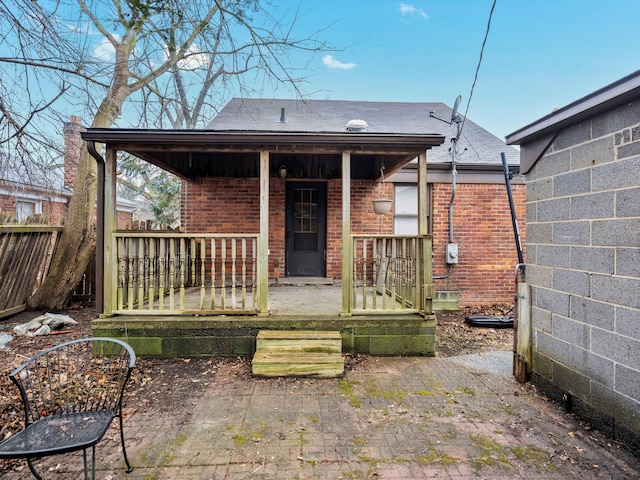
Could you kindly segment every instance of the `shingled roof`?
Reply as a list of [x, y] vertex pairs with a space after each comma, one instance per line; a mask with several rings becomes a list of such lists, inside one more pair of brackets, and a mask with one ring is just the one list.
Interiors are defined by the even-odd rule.
[[[428, 159], [429, 164], [448, 163], [452, 160], [449, 151], [451, 137], [456, 134], [456, 125], [450, 125], [429, 115], [431, 111], [441, 119], [451, 119], [452, 108], [440, 102], [385, 102], [357, 101], [233, 98], [208, 125], [207, 129], [219, 131], [248, 132], [339, 133], [347, 132], [347, 123], [352, 120], [363, 120], [367, 123], [366, 132], [390, 134], [430, 134], [445, 135], [446, 139], [442, 146], [429, 150]], [[466, 118], [459, 146], [458, 164], [501, 166], [501, 152], [505, 152], [509, 164], [516, 165], [520, 162], [518, 151], [472, 121]]]

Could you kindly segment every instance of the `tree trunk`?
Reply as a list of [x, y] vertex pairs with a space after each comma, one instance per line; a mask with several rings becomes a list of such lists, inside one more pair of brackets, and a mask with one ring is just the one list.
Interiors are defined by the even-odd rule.
[[[27, 306], [32, 309], [59, 310], [66, 307], [74, 290], [79, 283], [90, 261], [95, 260], [96, 233], [95, 229], [97, 189], [97, 162], [90, 156], [85, 143], [82, 144], [77, 177], [60, 237], [50, 265], [49, 272], [42, 284], [28, 301]], [[131, 91], [126, 84], [127, 74], [116, 70], [116, 74], [120, 73], [124, 83], [111, 89], [99, 107], [91, 127], [106, 128], [111, 126], [119, 114], [122, 105]]]
[[83, 146], [78, 167], [78, 174], [69, 206], [57, 247], [52, 259], [49, 272], [43, 283], [33, 296], [28, 301], [28, 307], [49, 310], [61, 310], [67, 305], [73, 291], [79, 283], [91, 259], [94, 258], [95, 246], [94, 210], [97, 193], [96, 183], [97, 167], [95, 161], [89, 155], [85, 145]]

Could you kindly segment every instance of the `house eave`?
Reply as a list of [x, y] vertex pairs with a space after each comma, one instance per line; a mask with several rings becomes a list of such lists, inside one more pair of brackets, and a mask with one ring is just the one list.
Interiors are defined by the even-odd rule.
[[[493, 164], [479, 164], [456, 164], [457, 182], [461, 183], [476, 184], [489, 184], [504, 183], [504, 173], [501, 165]], [[428, 165], [429, 177], [429, 183], [451, 183], [452, 179], [451, 167], [451, 163], [433, 163]], [[412, 163], [406, 166], [392, 177], [388, 180], [397, 183], [417, 183], [417, 172], [416, 165]], [[519, 174], [519, 164], [509, 164], [508, 169], [514, 176], [511, 183], [524, 183]]]
[[89, 129], [81, 134], [83, 139], [107, 144], [114, 147], [121, 146], [144, 145], [144, 151], [165, 151], [170, 144], [173, 149], [196, 149], [200, 151], [214, 150], [251, 151], [278, 149], [284, 147], [294, 148], [309, 147], [315, 148], [320, 146], [325, 148], [335, 146], [336, 152], [358, 148], [370, 151], [388, 150], [405, 152], [414, 150], [419, 151], [441, 145], [446, 137], [439, 134], [384, 134], [354, 133], [266, 132], [183, 130], [140, 130], [118, 129]]
[[[108, 149], [125, 151], [185, 179], [206, 176], [232, 176], [249, 177], [257, 175], [257, 160], [259, 152], [268, 151], [271, 155], [288, 156], [307, 155], [333, 159], [332, 164], [322, 166], [323, 175], [337, 178], [340, 171], [339, 167], [340, 155], [344, 152], [349, 152], [356, 163], [353, 172], [353, 178], [377, 179], [383, 164], [387, 175], [397, 171], [417, 156], [444, 142], [445, 136], [438, 134], [413, 134], [325, 132], [280, 132], [266, 131], [256, 132], [220, 130], [147, 130], [115, 129], [89, 129], [81, 135], [85, 141], [106, 144]], [[317, 174], [305, 171], [306, 178], [312, 178]]]

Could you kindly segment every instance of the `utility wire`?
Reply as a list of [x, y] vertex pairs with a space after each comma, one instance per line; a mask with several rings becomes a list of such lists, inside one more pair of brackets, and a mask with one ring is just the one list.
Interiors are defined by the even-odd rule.
[[496, 4], [497, 0], [494, 0], [491, 8], [486, 30], [480, 53], [478, 64], [476, 68], [475, 74], [469, 97], [467, 103], [465, 112], [460, 129], [460, 133], [462, 132], [467, 115], [470, 105], [474, 90], [477, 80], [479, 71], [483, 58], [483, 54], [484, 50], [490, 30], [492, 17]]

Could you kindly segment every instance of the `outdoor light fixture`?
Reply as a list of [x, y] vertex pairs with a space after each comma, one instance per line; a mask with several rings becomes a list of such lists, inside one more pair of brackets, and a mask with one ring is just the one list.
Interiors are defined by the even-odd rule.
[[279, 167], [279, 174], [281, 178], [286, 178], [287, 174], [287, 170], [285, 165], [284, 164]]

